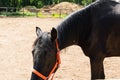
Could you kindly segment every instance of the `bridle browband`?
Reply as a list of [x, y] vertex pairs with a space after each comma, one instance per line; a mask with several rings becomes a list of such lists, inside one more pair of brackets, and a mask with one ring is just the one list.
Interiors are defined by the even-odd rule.
[[39, 77], [43, 79], [44, 80], [48, 80], [51, 76], [53, 74], [52, 78], [50, 79], [53, 80], [54, 75], [55, 71], [59, 66], [61, 64], [60, 55], [60, 50], [58, 44], [58, 40], [56, 38], [55, 42], [56, 41], [57, 54], [56, 55], [56, 62], [53, 68], [49, 74], [48, 76], [45, 76], [39, 72], [35, 69], [34, 68], [32, 72], [38, 76]]

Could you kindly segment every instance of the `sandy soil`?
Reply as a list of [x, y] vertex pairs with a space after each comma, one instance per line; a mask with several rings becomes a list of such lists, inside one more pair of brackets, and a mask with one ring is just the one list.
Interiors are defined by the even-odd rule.
[[[35, 31], [35, 27], [38, 26], [44, 31], [50, 31], [52, 26], [53, 27], [55, 26], [63, 20], [61, 19], [49, 19], [31, 18], [0, 18], [0, 80], [30, 80], [31, 73], [32, 67], [32, 56], [31, 52], [32, 48], [32, 45], [36, 37]], [[67, 48], [61, 52], [61, 59], [62, 63], [55, 76], [55, 80], [90, 80], [90, 71], [89, 58], [84, 55], [80, 47], [76, 46], [72, 46], [68, 48]], [[109, 79], [120, 79], [120, 58], [118, 57], [116, 58], [108, 58], [104, 60], [106, 78]]]

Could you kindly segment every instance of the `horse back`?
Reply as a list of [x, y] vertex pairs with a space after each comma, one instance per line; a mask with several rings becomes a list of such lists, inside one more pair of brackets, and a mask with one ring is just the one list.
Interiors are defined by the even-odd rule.
[[92, 55], [93, 54], [97, 52], [102, 52], [99, 54], [103, 53], [102, 54], [109, 57], [112, 56], [120, 56], [120, 4], [115, 2], [113, 3], [110, 2], [108, 3], [103, 4], [105, 5], [101, 4], [100, 6], [100, 4], [96, 7], [93, 9], [92, 14], [96, 14], [92, 16], [92, 24], [93, 24], [91, 32], [90, 38], [89, 41], [90, 39], [89, 53], [90, 51]]

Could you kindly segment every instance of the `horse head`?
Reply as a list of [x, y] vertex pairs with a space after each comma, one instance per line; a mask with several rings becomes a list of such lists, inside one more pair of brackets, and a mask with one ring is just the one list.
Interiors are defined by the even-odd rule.
[[58, 50], [56, 46], [57, 44], [57, 30], [54, 28], [52, 28], [51, 32], [42, 32], [40, 28], [36, 27], [36, 30], [37, 38], [34, 43], [32, 52], [33, 56], [33, 70], [31, 78], [31, 80], [48, 80], [46, 79], [50, 78], [51, 74], [54, 73], [55, 73], [56, 69], [57, 71], [58, 65], [58, 58], [56, 57]]

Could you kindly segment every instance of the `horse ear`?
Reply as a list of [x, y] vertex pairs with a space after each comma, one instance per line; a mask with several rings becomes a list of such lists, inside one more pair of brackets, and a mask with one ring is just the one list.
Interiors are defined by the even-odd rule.
[[57, 37], [57, 30], [54, 28], [52, 28], [51, 33], [51, 40], [54, 41], [55, 41], [55, 40]]
[[36, 27], [36, 33], [39, 38], [42, 34], [42, 30], [38, 27]]

